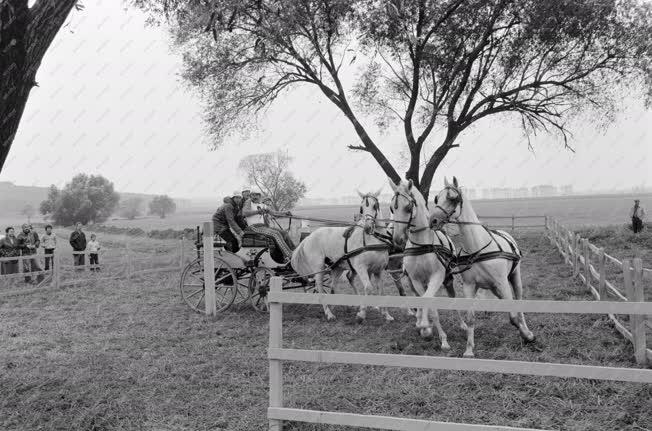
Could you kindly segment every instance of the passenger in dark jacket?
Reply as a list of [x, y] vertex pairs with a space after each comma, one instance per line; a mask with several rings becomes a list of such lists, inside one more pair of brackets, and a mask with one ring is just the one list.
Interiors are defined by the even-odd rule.
[[81, 252], [73, 254], [74, 265], [79, 266], [85, 266], [85, 253], [80, 253], [85, 251], [87, 243], [85, 235], [82, 231], [82, 223], [77, 221], [75, 231], [72, 232], [69, 241], [72, 247], [74, 252]]
[[243, 231], [247, 224], [242, 216], [242, 207], [241, 209], [242, 200], [241, 196], [225, 197], [223, 205], [217, 209], [213, 216], [214, 234], [218, 234], [221, 238], [225, 240], [227, 244], [225, 248], [229, 251], [235, 253], [239, 250], [242, 239]]

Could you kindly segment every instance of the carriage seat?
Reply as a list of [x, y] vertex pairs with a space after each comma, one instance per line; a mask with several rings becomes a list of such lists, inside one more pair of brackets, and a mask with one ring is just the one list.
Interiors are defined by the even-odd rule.
[[270, 248], [274, 246], [272, 239], [264, 235], [253, 232], [249, 232], [245, 231], [242, 240], [242, 247], [265, 247]]

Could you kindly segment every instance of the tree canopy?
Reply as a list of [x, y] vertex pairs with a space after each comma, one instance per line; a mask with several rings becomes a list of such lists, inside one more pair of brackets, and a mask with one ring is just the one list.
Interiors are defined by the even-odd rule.
[[287, 152], [278, 151], [274, 153], [253, 154], [242, 159], [239, 164], [239, 168], [243, 171], [249, 184], [271, 198], [273, 203], [274, 209], [278, 211], [284, 211], [292, 209], [305, 194], [307, 190], [306, 185], [302, 182], [294, 177], [289, 168], [292, 159]]
[[[503, 114], [520, 123], [528, 139], [539, 131], [557, 133], [568, 147], [568, 121], [588, 109], [608, 115], [623, 94], [639, 93], [649, 97], [652, 79], [651, 58], [652, 8], [643, 0], [231, 0], [207, 1], [177, 0], [131, 0], [156, 18], [171, 22], [176, 46], [184, 55], [184, 78], [198, 89], [206, 104], [206, 118], [216, 146], [254, 120], [258, 112], [272, 103], [282, 91], [307, 84], [330, 100], [350, 122], [360, 141], [347, 147], [369, 153], [395, 182], [401, 177], [374, 140], [370, 119], [382, 128], [398, 123], [403, 132], [410, 165], [406, 173], [427, 197], [434, 172], [449, 151], [459, 145], [457, 139], [463, 131], [483, 118]], [[428, 142], [435, 129], [445, 136], [441, 142]]]
[[156, 196], [149, 202], [149, 213], [157, 215], [161, 218], [165, 218], [166, 216], [176, 211], [176, 204], [173, 199], [166, 195], [162, 195]]
[[85, 174], [78, 174], [60, 190], [54, 185], [50, 186], [47, 199], [40, 204], [40, 210], [42, 214], [49, 215], [55, 224], [66, 226], [72, 225], [77, 222], [84, 224], [91, 222], [103, 222], [113, 213], [117, 206], [120, 198], [118, 193], [114, 191], [113, 183], [101, 176], [89, 176]]

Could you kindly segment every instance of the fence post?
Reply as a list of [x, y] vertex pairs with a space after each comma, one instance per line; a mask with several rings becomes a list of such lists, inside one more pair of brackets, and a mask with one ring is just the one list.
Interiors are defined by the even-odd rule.
[[[646, 315], [635, 315], [630, 317], [632, 335], [633, 335], [635, 358], [638, 365], [645, 365], [647, 361], [646, 356]], [[643, 280], [643, 266], [641, 258], [634, 258], [633, 263], [634, 277], [632, 289], [632, 296], [628, 297], [630, 301], [641, 302], [645, 302]]]
[[549, 229], [548, 220], [548, 216], [546, 215], [544, 215], [544, 226], [545, 230], [548, 230]]
[[58, 289], [61, 284], [61, 264], [60, 251], [55, 249], [52, 262], [53, 272], [53, 277], [54, 287]]
[[[282, 362], [278, 360], [269, 359], [269, 407], [283, 407], [283, 377]], [[270, 316], [269, 329], [270, 327], [269, 340], [269, 349], [278, 349], [282, 348], [282, 303], [270, 301], [269, 306]], [[270, 287], [270, 293], [273, 294], [282, 292], [282, 277], [275, 276], [271, 278]], [[269, 419], [269, 431], [282, 431], [283, 425], [281, 420]]]
[[599, 272], [599, 284], [598, 289], [600, 300], [606, 300], [606, 261], [605, 252], [603, 247], [601, 247], [598, 254]]
[[[212, 316], [216, 315], [216, 302], [215, 283], [214, 260], [213, 231], [213, 223], [212, 222], [204, 222], [203, 227], [203, 245], [204, 275], [205, 301], [205, 311], [207, 315]], [[234, 279], [234, 285], [236, 282]]]
[[181, 237], [180, 244], [180, 269], [183, 269], [184, 267], [185, 255], [184, 257], [185, 239], [185, 235]]
[[573, 249], [573, 267], [574, 269], [573, 273], [573, 277], [577, 277], [579, 275], [580, 269], [580, 261], [579, 257], [581, 252], [580, 247], [581, 242], [580, 241], [581, 238], [579, 234], [575, 234], [574, 238]]
[[584, 246], [583, 250], [584, 256], [584, 264], [585, 280], [585, 284], [588, 288], [590, 285], [591, 278], [592, 276], [590, 270], [590, 252], [589, 241], [587, 237], [585, 240], [584, 238]]
[[126, 253], [126, 279], [129, 280], [131, 276], [131, 256], [129, 244], [129, 239], [127, 239], [125, 243]]

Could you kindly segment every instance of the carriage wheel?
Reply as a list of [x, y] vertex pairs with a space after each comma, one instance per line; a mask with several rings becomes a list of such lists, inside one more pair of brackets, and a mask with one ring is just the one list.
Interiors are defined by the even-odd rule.
[[[190, 262], [182, 272], [180, 283], [180, 289], [183, 300], [194, 311], [203, 313], [205, 310], [205, 294], [204, 275], [203, 258]], [[237, 279], [234, 271], [225, 261], [219, 258], [214, 258], [215, 283], [216, 305], [216, 311], [221, 312], [229, 308], [236, 296], [236, 290], [234, 287], [234, 283]]]
[[[335, 293], [334, 288], [334, 284], [331, 278], [331, 271], [327, 271], [323, 273], [322, 283], [324, 288], [325, 293], [329, 293], [333, 294]], [[303, 284], [303, 289], [305, 293], [318, 293], [313, 277], [311, 281], [307, 284]]]
[[236, 269], [237, 281], [237, 287], [236, 291], [235, 298], [232, 305], [241, 305], [250, 302], [251, 295], [251, 291], [250, 287], [252, 271], [248, 268], [244, 269]]
[[260, 267], [255, 269], [251, 275], [249, 284], [250, 302], [255, 310], [261, 312], [266, 313], [269, 311], [268, 298], [268, 294], [270, 287], [270, 283], [271, 279], [275, 274], [271, 269]]

